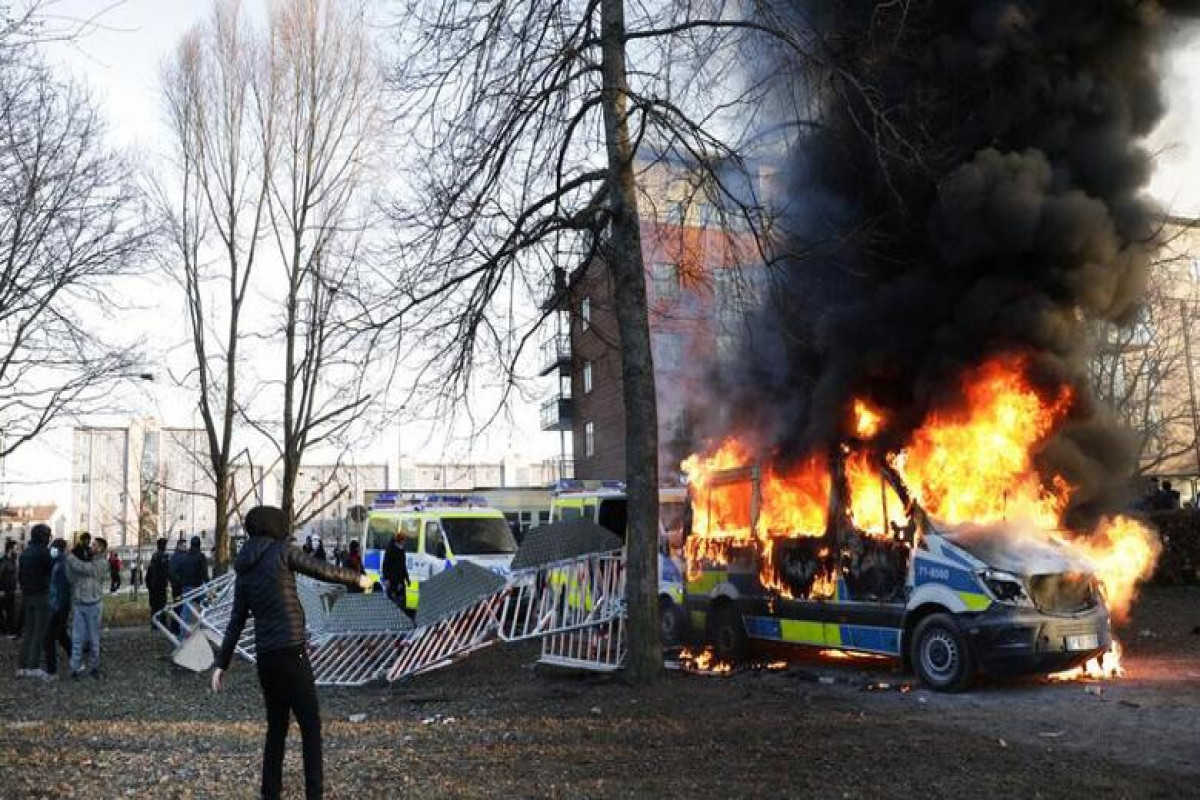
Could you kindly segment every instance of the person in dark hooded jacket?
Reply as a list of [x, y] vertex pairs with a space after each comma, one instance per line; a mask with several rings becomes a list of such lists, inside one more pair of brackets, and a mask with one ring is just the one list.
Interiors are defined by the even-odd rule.
[[51, 528], [44, 524], [38, 524], [32, 527], [30, 544], [20, 556], [18, 578], [23, 597], [24, 633], [21, 650], [18, 675], [44, 678], [48, 674], [40, 667], [44, 646], [44, 641], [50, 618], [49, 595], [51, 574], [53, 563], [49, 548]]
[[268, 727], [263, 755], [261, 793], [264, 798], [280, 798], [282, 784], [282, 767], [288, 726], [294, 713], [301, 732], [307, 798], [321, 798], [323, 791], [323, 774], [320, 714], [314, 679], [306, 648], [305, 618], [296, 590], [295, 571], [325, 581], [366, 588], [370, 578], [318, 560], [290, 544], [286, 514], [276, 507], [260, 506], [251, 510], [244, 519], [249, 538], [234, 561], [236, 579], [233, 609], [212, 676], [212, 691], [220, 691], [223, 673], [229, 668], [236, 645], [249, 615], [254, 617], [257, 670], [266, 708]]

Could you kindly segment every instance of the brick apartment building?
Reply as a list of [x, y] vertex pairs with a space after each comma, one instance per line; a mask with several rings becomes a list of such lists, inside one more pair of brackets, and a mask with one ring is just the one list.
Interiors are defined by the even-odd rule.
[[[660, 482], [671, 483], [677, 479], [679, 462], [696, 448], [694, 422], [706, 403], [710, 372], [719, 357], [732, 348], [749, 304], [753, 302], [755, 277], [762, 272], [755, 237], [731, 214], [722, 216], [697, 188], [697, 170], [676, 162], [661, 160], [639, 166], [641, 230], [658, 406]], [[611, 273], [597, 260], [578, 266], [555, 295], [560, 314], [559, 332], [543, 346], [543, 375], [555, 374], [561, 387], [542, 407], [542, 430], [570, 431], [576, 479], [623, 479], [625, 474], [625, 418], [622, 396], [622, 363]], [[749, 179], [741, 171], [722, 181], [728, 186], [742, 180], [748, 194], [760, 199], [763, 174]]]

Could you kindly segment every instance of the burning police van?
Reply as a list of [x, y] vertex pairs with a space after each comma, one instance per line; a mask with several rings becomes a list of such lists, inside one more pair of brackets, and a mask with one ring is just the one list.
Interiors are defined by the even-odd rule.
[[[716, 471], [692, 489], [693, 520], [712, 523], [690, 531], [686, 541], [684, 605], [691, 630], [709, 640], [718, 660], [741, 658], [751, 640], [789, 643], [901, 658], [929, 688], [946, 691], [962, 690], [977, 671], [994, 674], [1051, 673], [1081, 665], [1108, 649], [1112, 641], [1107, 604], [1098, 579], [1066, 543], [1036, 532], [1020, 533], [1002, 526], [946, 525], [924, 512], [891, 464], [877, 460], [868, 469], [866, 456], [843, 447], [830, 454], [827, 466], [808, 489], [829, 503], [820, 515], [793, 513], [766, 515], [762, 509], [764, 470], [760, 467]], [[807, 490], [797, 482], [787, 488], [794, 492]]]

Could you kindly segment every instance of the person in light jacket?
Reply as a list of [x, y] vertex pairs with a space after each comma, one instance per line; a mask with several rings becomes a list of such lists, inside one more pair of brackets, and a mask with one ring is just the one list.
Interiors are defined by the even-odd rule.
[[71, 584], [71, 597], [73, 609], [72, 634], [72, 647], [70, 665], [72, 678], [78, 680], [83, 673], [82, 657], [85, 647], [90, 650], [91, 667], [89, 674], [94, 678], [100, 678], [100, 644], [103, 590], [109, 569], [105, 556], [107, 544], [103, 538], [98, 537], [92, 541], [86, 533], [81, 535], [79, 543], [67, 557], [68, 580]]

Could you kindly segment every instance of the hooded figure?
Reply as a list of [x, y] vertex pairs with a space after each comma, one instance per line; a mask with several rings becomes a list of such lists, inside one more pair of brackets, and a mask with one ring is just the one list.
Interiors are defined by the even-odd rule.
[[349, 587], [364, 585], [368, 580], [354, 572], [318, 560], [289, 543], [290, 534], [285, 513], [276, 507], [260, 506], [251, 510], [244, 519], [249, 538], [234, 561], [236, 577], [233, 609], [212, 677], [213, 691], [219, 691], [223, 673], [228, 669], [248, 616], [254, 616], [257, 670], [266, 708], [268, 727], [263, 757], [261, 793], [264, 798], [280, 798], [282, 782], [282, 766], [288, 726], [293, 713], [301, 730], [306, 791], [307, 798], [321, 798], [323, 790], [321, 726], [315, 683], [307, 654], [305, 620], [296, 589], [295, 571], [326, 582], [341, 583]]
[[49, 548], [51, 529], [46, 524], [38, 524], [32, 527], [30, 544], [20, 556], [18, 571], [19, 583], [23, 597], [24, 622], [18, 676], [47, 677], [40, 666], [46, 632], [49, 626], [50, 614], [49, 600], [50, 580], [53, 563]]

